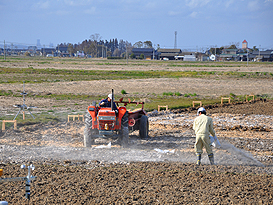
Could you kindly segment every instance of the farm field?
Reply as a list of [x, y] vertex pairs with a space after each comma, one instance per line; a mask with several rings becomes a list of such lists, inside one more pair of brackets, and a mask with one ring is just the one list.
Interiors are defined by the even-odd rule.
[[[12, 119], [19, 110], [12, 105], [22, 104], [22, 81], [26, 78], [25, 89], [27, 93], [26, 102], [27, 106], [38, 106], [31, 111], [36, 118], [34, 121], [26, 111], [26, 121], [21, 120], [22, 115], [18, 115], [18, 130], [13, 130], [11, 124], [7, 125], [8, 130], [0, 132], [0, 168], [4, 169], [3, 178], [26, 176], [26, 170], [20, 169], [20, 165], [33, 163], [35, 170], [31, 173], [38, 178], [31, 183], [31, 200], [24, 199], [25, 187], [24, 182], [0, 183], [0, 201], [4, 200], [12, 204], [184, 204], [272, 204], [273, 196], [273, 118], [273, 79], [273, 63], [261, 63], [231, 62], [200, 63], [178, 62], [128, 61], [115, 61], [79, 59], [24, 59], [14, 59], [0, 60], [0, 114], [1, 120]], [[84, 123], [78, 120], [67, 122], [67, 114], [82, 114], [93, 100], [97, 101], [106, 96], [114, 88], [117, 99], [121, 97], [142, 100], [148, 108], [150, 130], [148, 139], [139, 139], [136, 132], [130, 134], [129, 148], [121, 148], [116, 140], [98, 139], [92, 148], [83, 148], [83, 137]], [[214, 149], [216, 165], [210, 166], [205, 151], [202, 157], [202, 164], [199, 168], [195, 163], [193, 121], [196, 116], [196, 109], [190, 104], [194, 100], [203, 100], [208, 114], [212, 117], [218, 138], [222, 146]], [[165, 105], [169, 103], [171, 111], [157, 111], [157, 104]], [[231, 97], [232, 102], [220, 105], [221, 96]], [[255, 94], [255, 101], [245, 102], [245, 95]], [[111, 140], [111, 148], [97, 148], [98, 145], [107, 145]], [[97, 79], [93, 78], [91, 73], [96, 71]], [[122, 90], [126, 90], [126, 94], [121, 94]], [[101, 77], [99, 71], [105, 72]], [[45, 70], [39, 74], [38, 70]], [[92, 72], [87, 74], [82, 71]]]

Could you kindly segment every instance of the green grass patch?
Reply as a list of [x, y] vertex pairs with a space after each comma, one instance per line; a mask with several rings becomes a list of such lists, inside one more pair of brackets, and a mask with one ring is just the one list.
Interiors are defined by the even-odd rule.
[[[192, 101], [198, 101], [202, 100], [202, 104], [204, 105], [209, 104], [221, 103], [219, 99], [207, 99], [189, 98], [176, 98], [176, 99], [169, 97], [164, 97], [160, 98], [156, 97], [158, 98], [151, 98], [149, 103], [145, 104], [145, 110], [149, 111], [156, 110], [158, 109], [158, 105], [163, 106], [168, 105], [168, 108], [171, 109], [181, 109], [185, 108], [192, 107]], [[164, 109], [163, 107], [162, 109]]]
[[121, 94], [123, 94], [123, 95], [128, 93], [123, 89], [122, 91], [121, 89]]
[[163, 95], [166, 96], [173, 96], [173, 92], [163, 92]]
[[23, 80], [26, 83], [33, 83], [56, 82], [79, 81], [106, 80], [113, 80], [136, 79], [159, 78], [182, 78], [186, 77], [197, 78], [213, 78], [217, 77], [240, 78], [269, 78], [273, 79], [273, 75], [268, 72], [245, 72], [229, 71], [225, 72], [221, 71], [169, 71], [165, 70], [149, 71], [137, 71], [133, 70], [127, 71], [97, 70], [78, 70], [56, 69], [52, 68], [42, 69], [35, 69], [31, 67], [26, 68], [0, 68], [0, 83], [21, 83]]
[[[159, 109], [157, 105], [164, 106], [168, 105], [168, 109], [182, 109], [192, 107], [192, 101], [202, 101], [202, 105], [217, 104], [221, 104], [221, 97], [215, 98], [211, 98], [209, 97], [205, 98], [201, 98], [192, 94], [188, 96], [188, 97], [171, 95], [156, 96], [148, 98], [144, 105], [144, 108], [147, 112]], [[35, 119], [32, 118], [30, 114], [26, 111], [26, 118], [24, 121], [22, 118], [22, 112], [18, 115], [16, 119], [19, 127], [24, 126], [35, 124], [53, 122], [63, 122], [67, 121], [67, 115], [72, 114], [84, 114], [85, 110], [70, 110], [68, 107], [67, 112], [58, 112], [58, 107], [66, 107], [66, 104], [56, 106], [52, 106], [55, 108], [49, 110], [37, 113], [32, 111], [33, 116], [34, 115]], [[221, 96], [224, 97], [231, 97], [231, 102], [241, 102], [246, 100], [245, 95], [236, 95], [232, 93], [226, 96]], [[0, 116], [0, 120], [13, 120], [17, 112], [17, 108], [12, 115]], [[102, 97], [100, 96], [88, 96], [88, 102], [96, 101], [98, 103]], [[141, 104], [138, 105], [134, 104], [129, 104], [126, 106], [128, 110], [135, 110], [133, 109], [141, 108]], [[256, 95], [255, 98], [261, 98], [270, 99], [268, 94]], [[6, 123], [6, 129], [12, 128], [14, 123]], [[65, 102], [68, 97], [71, 97], [72, 94], [67, 96], [63, 95], [61, 99]], [[82, 99], [82, 95], [73, 95], [73, 99]], [[135, 97], [134, 100], [140, 103], [143, 99], [139, 97]], [[120, 94], [115, 96], [117, 99], [122, 98]], [[53, 95], [47, 95], [47, 98], [51, 97], [57, 98]], [[118, 106], [124, 106], [121, 102]], [[2, 127], [2, 123], [0, 123], [0, 130]], [[248, 99], [250, 100], [253, 98], [251, 97]], [[161, 109], [164, 110], [164, 108]]]
[[[70, 114], [76, 115], [78, 114], [82, 115], [86, 111], [69, 111], [65, 113], [63, 112], [59, 112], [56, 110], [47, 110], [49, 111], [45, 111], [37, 113], [36, 113], [32, 111], [32, 113], [35, 118], [34, 120], [31, 115], [27, 112], [25, 112], [25, 120], [23, 120], [23, 116], [22, 112], [20, 113], [19, 114], [16, 119], [17, 121], [17, 127], [19, 128], [25, 126], [37, 124], [46, 124], [50, 122], [55, 122], [53, 123], [62, 122], [66, 122], [67, 120], [67, 116]], [[14, 115], [1, 116], [0, 119], [1, 120], [13, 120], [16, 114], [16, 112], [15, 111]], [[13, 130], [14, 125], [13, 123], [6, 123], [5, 126], [6, 130], [12, 128]], [[2, 123], [0, 123], [0, 129], [2, 129]]]

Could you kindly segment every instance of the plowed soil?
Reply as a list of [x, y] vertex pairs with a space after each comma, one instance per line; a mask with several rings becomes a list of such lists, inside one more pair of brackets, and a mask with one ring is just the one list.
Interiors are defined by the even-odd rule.
[[[195, 165], [194, 142], [194, 135], [191, 128], [192, 120], [196, 117], [194, 108], [169, 112], [149, 113], [150, 127], [150, 134], [148, 140], [140, 140], [135, 132], [131, 134], [129, 148], [123, 149], [113, 140], [111, 149], [82, 148], [82, 131], [84, 126], [83, 122], [75, 122], [28, 126], [17, 131], [10, 129], [0, 137], [1, 166], [4, 170], [3, 178], [27, 176], [27, 171], [19, 168], [21, 164], [35, 164], [35, 170], [31, 173], [38, 178], [31, 183], [31, 197], [29, 201], [24, 197], [25, 191], [25, 182], [8, 182], [0, 183], [0, 199], [7, 201], [11, 204], [272, 204], [273, 196], [273, 177], [272, 148], [273, 142], [272, 129], [272, 101], [259, 101], [248, 103], [225, 105], [215, 105], [207, 107], [208, 113], [213, 117], [218, 138], [222, 144], [222, 148], [214, 149], [216, 165], [210, 166], [205, 153], [200, 167]], [[228, 121], [233, 118], [242, 119], [261, 127], [265, 126], [266, 130], [250, 129], [243, 130], [235, 127]], [[228, 118], [225, 128], [218, 126], [217, 117], [224, 117]], [[98, 145], [107, 145], [109, 140], [96, 141]], [[179, 119], [187, 116], [188, 122]], [[156, 147], [163, 152], [155, 151]], [[267, 116], [267, 120], [259, 118]], [[178, 125], [174, 123], [177, 118]]]
[[[34, 182], [32, 182], [30, 204], [272, 204], [273, 182], [272, 175], [238, 173], [234, 167], [230, 166], [209, 166], [209, 165], [198, 167], [194, 164], [184, 163], [158, 162], [134, 162], [126, 165], [116, 164], [103, 167], [93, 167], [89, 165], [79, 165], [68, 162], [65, 164], [55, 164], [57, 165], [37, 164], [36, 170], [32, 173], [39, 178]], [[1, 185], [1, 198], [9, 201], [9, 204], [27, 204], [28, 200], [23, 198], [24, 192], [24, 183], [12, 183]], [[6, 172], [11, 173], [7, 176], [12, 177], [18, 176], [22, 172], [18, 167], [9, 165], [5, 167]]]

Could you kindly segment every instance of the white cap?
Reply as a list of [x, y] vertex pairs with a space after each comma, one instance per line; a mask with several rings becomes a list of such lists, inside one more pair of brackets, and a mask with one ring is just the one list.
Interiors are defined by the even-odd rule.
[[109, 94], [108, 96], [112, 101], [112, 94]]
[[203, 108], [205, 107], [200, 107], [197, 112], [197, 114], [198, 116], [200, 111], [201, 112], [207, 111]]

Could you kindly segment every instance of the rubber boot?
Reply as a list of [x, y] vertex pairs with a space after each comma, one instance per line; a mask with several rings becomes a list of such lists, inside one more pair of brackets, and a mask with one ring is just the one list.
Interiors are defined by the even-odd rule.
[[195, 164], [200, 165], [201, 165], [201, 154], [197, 154], [197, 163]]
[[210, 154], [208, 155], [209, 159], [211, 165], [214, 165], [214, 155], [212, 154]]

